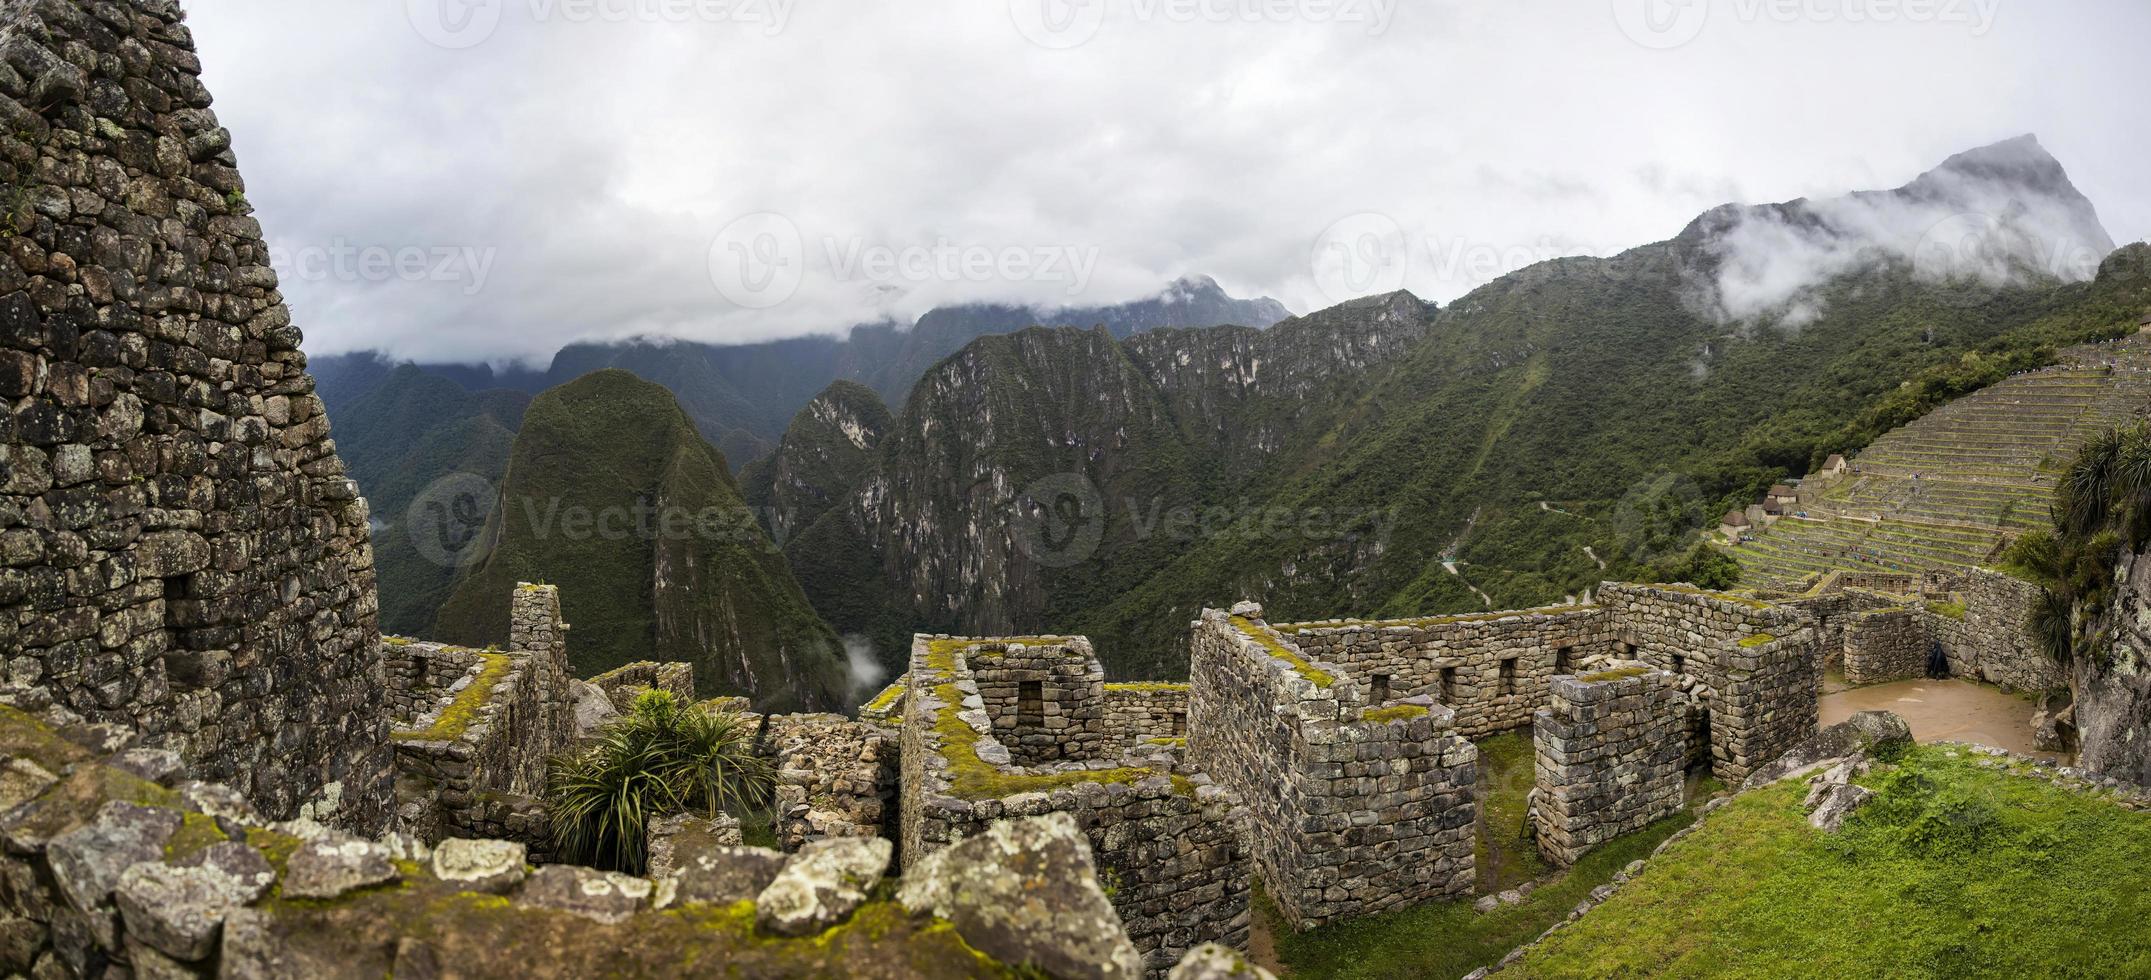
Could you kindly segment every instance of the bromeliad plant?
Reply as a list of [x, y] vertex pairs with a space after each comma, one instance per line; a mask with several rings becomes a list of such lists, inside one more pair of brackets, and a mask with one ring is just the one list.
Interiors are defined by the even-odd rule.
[[2151, 424], [2109, 431], [2087, 443], [2059, 488], [2051, 530], [2028, 534], [2017, 540], [2003, 560], [2008, 567], [2043, 586], [2032, 614], [2032, 632], [2053, 659], [2066, 666], [2094, 643], [2084, 632], [2100, 621], [2115, 592], [2115, 565], [2122, 552], [2141, 553], [2151, 542]]
[[602, 730], [593, 746], [555, 758], [550, 767], [547, 803], [554, 836], [563, 860], [636, 874], [646, 865], [646, 831], [651, 819], [695, 810], [713, 818], [724, 812], [743, 812], [766, 803], [773, 784], [773, 768], [754, 751], [755, 732], [740, 717], [684, 704], [669, 691], [651, 690], [641, 695], [626, 716]]

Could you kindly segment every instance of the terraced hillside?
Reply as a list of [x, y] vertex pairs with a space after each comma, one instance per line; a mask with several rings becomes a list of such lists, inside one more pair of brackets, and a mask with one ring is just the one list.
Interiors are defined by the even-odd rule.
[[2059, 366], [2009, 379], [1965, 397], [1881, 438], [1852, 461], [1852, 473], [1830, 482], [1812, 478], [1803, 485], [1797, 511], [1733, 550], [1749, 586], [1784, 588], [1833, 569], [1916, 571], [1984, 564], [2020, 531], [2043, 526], [2057, 482], [2084, 441], [2151, 408], [2151, 337], [2139, 336], [2069, 350]]

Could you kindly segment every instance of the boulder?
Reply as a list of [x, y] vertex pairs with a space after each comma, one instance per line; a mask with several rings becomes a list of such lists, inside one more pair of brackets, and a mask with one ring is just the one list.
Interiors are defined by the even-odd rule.
[[814, 934], [845, 920], [867, 899], [867, 895], [885, 872], [893, 855], [893, 844], [884, 838], [847, 838], [810, 842], [791, 858], [772, 883], [756, 897], [757, 923], [763, 930], [782, 936], [796, 937]]
[[177, 812], [115, 801], [105, 804], [93, 822], [52, 839], [47, 846], [47, 860], [58, 890], [75, 909], [86, 913], [105, 903], [127, 869], [138, 863], [162, 860], [164, 844], [181, 825], [181, 817]]
[[1877, 758], [1891, 759], [1913, 744], [1910, 727], [1901, 717], [1887, 711], [1862, 711], [1841, 722], [1824, 728], [1774, 761], [1753, 771], [1743, 783], [1743, 789], [1754, 789], [1806, 771], [1822, 764], [1864, 753]]
[[115, 894], [129, 936], [178, 961], [205, 960], [215, 949], [223, 922], [231, 910], [258, 900], [275, 881], [276, 875], [264, 857], [247, 845], [228, 842], [211, 846], [179, 866], [147, 862], [131, 866], [120, 879]]
[[1098, 881], [1089, 844], [1069, 813], [1056, 813], [1040, 817], [996, 822], [983, 833], [932, 853], [906, 873], [897, 900], [915, 914], [929, 914], [948, 920], [968, 944], [1004, 962], [1030, 964], [1059, 977], [1136, 978], [1143, 976], [1143, 963]]
[[325, 837], [304, 843], [294, 851], [287, 864], [282, 891], [288, 897], [332, 899], [357, 889], [392, 881], [398, 877], [387, 846], [371, 841]]
[[754, 900], [776, 880], [786, 864], [786, 856], [776, 850], [738, 846], [712, 848], [700, 851], [685, 860], [674, 872], [673, 900], [679, 902], [699, 902], [722, 905]]
[[509, 841], [450, 838], [442, 841], [432, 850], [431, 865], [435, 877], [472, 891], [505, 894], [524, 881], [526, 874], [526, 850], [523, 844]]
[[1273, 974], [1249, 961], [1242, 953], [1217, 943], [1205, 943], [1189, 951], [1168, 974], [1168, 980], [1277, 980]]
[[543, 866], [525, 882], [515, 898], [520, 904], [568, 912], [601, 922], [614, 923], [627, 919], [643, 908], [653, 893], [653, 885], [649, 880], [612, 872], [603, 872], [588, 868], [563, 865]]
[[647, 849], [650, 878], [671, 877], [688, 860], [700, 852], [716, 847], [737, 847], [744, 843], [740, 821], [729, 814], [720, 814], [715, 820], [688, 814], [678, 814], [653, 821], [649, 828]]
[[620, 717], [620, 712], [603, 689], [587, 681], [576, 679], [569, 682], [574, 701], [575, 723], [578, 737], [590, 734]]
[[1829, 785], [1809, 818], [1809, 824], [1816, 829], [1829, 833], [1837, 832], [1846, 818], [1874, 796], [1874, 792], [1855, 784], [1846, 783]]

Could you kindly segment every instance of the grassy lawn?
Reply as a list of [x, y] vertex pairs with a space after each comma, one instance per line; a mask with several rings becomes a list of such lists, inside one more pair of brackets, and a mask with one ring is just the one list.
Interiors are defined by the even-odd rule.
[[[2143, 931], [2151, 916], [2151, 816], [1978, 766], [1968, 753], [1930, 746], [1910, 753], [1901, 767], [1874, 772], [1860, 781], [1881, 794], [1832, 837], [1809, 829], [1799, 809], [1805, 783], [1791, 782], [1742, 797], [1656, 861], [1613, 899], [1533, 952], [1511, 975], [1522, 977], [2151, 977], [2151, 947]], [[1443, 964], [1436, 976], [1459, 974], [1447, 960]], [[1420, 941], [1440, 946], [1439, 934]]]
[[1265, 899], [1258, 901], [1258, 913], [1269, 917], [1280, 959], [1294, 978], [1454, 978], [1492, 963], [1566, 916], [1593, 888], [1605, 883], [1626, 864], [1648, 855], [1661, 841], [1694, 819], [1686, 811], [1588, 853], [1566, 876], [1533, 892], [1522, 904], [1480, 915], [1466, 901], [1436, 904], [1330, 926], [1294, 936]]
[[1478, 871], [1478, 893], [1489, 894], [1542, 876], [1550, 869], [1535, 847], [1522, 833], [1529, 795], [1535, 781], [1533, 735], [1528, 729], [1494, 736], [1479, 740], [1480, 807], [1475, 864]]

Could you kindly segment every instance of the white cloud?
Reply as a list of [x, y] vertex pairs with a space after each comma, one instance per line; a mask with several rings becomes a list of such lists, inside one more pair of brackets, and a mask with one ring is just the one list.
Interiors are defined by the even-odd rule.
[[[1821, 23], [1719, 18], [1674, 50], [1652, 50], [1623, 36], [1605, 0], [1387, 5], [1387, 29], [1328, 19], [1141, 16], [1157, 4], [1106, 0], [1094, 36], [1065, 51], [1026, 41], [1008, 0], [946, 0], [930, 4], [811, 0], [782, 4], [783, 30], [732, 5], [717, 20], [664, 20], [665, 11], [713, 6], [660, 0], [478, 0], [500, 19], [481, 44], [440, 48], [410, 21], [436, 0], [194, 0], [190, 8], [207, 75], [270, 237], [287, 253], [340, 248], [473, 254], [490, 262], [480, 289], [468, 274], [288, 276], [285, 288], [317, 354], [374, 346], [425, 359], [542, 357], [569, 340], [645, 334], [742, 341], [811, 332], [969, 299], [1098, 305], [1147, 295], [1181, 274], [1212, 274], [1237, 295], [1270, 294], [1303, 311], [1329, 304], [1311, 254], [1325, 230], [1353, 214], [1384, 214], [1424, 248], [1404, 283], [1429, 298], [1450, 299], [1477, 284], [1482, 264], [1439, 257], [1528, 255], [1548, 247], [1602, 252], [1669, 237], [1697, 213], [1730, 200], [1772, 200], [1899, 184], [1956, 150], [2037, 131], [2124, 240], [2151, 233], [2151, 202], [2137, 180], [2151, 146], [2151, 107], [2118, 96], [2141, 71], [2135, 43], [2151, 33], [2151, 9], [2127, 0], [2008, 6], [1982, 34], [1949, 23]], [[711, 246], [737, 217], [780, 213], [799, 230], [799, 285], [779, 304], [732, 303], [711, 279]], [[839, 278], [831, 252], [931, 250], [944, 244], [988, 260], [987, 274]], [[1095, 256], [1074, 297], [1067, 277], [1004, 274], [1004, 257]], [[618, 23], [570, 11], [629, 11]]]

